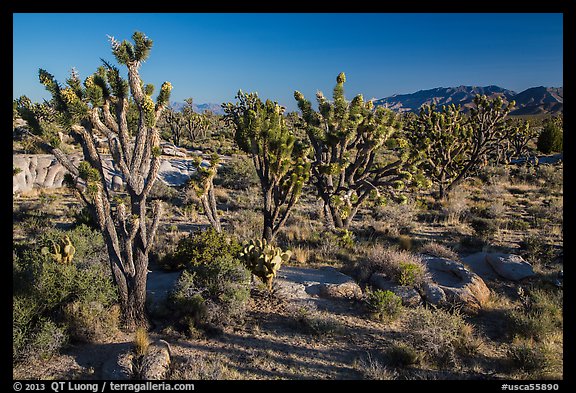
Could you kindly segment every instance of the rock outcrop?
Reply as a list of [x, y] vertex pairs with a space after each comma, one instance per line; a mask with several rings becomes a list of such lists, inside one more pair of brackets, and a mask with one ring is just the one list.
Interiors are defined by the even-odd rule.
[[423, 260], [429, 273], [430, 279], [425, 282], [423, 286], [423, 294], [426, 302], [438, 306], [458, 306], [465, 312], [474, 313], [480, 310], [487, 301], [490, 295], [490, 291], [481, 277], [467, 269], [462, 263], [442, 258], [423, 256]]
[[[57, 160], [53, 155], [47, 154], [30, 155], [20, 154], [15, 154], [13, 157], [13, 167], [19, 169], [19, 172], [13, 176], [13, 194], [28, 192], [35, 188], [58, 188], [63, 186], [64, 175], [68, 172]], [[158, 178], [161, 181], [170, 186], [180, 186], [186, 183], [195, 171], [196, 167], [193, 159], [187, 158], [162, 158]], [[110, 189], [115, 190], [120, 190], [124, 187], [122, 174], [116, 169], [110, 156], [103, 155], [103, 163], [105, 178]], [[72, 155], [70, 159], [76, 166], [81, 160], [80, 155]]]

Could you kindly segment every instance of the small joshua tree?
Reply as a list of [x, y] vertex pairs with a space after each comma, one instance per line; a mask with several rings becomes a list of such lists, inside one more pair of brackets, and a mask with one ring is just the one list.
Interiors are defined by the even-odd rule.
[[[168, 102], [172, 85], [168, 82], [163, 83], [155, 103], [152, 98], [154, 86], [142, 83], [139, 73], [140, 64], [148, 58], [153, 42], [141, 32], [135, 32], [132, 36], [134, 43], [126, 41], [118, 42], [111, 36], [112, 52], [118, 62], [128, 68], [128, 80], [123, 79], [118, 68], [104, 61], [102, 66], [82, 82], [75, 71], [64, 86], [58, 83], [51, 74], [41, 69], [39, 73], [40, 81], [53, 96], [48, 106], [55, 111], [57, 118], [66, 131], [76, 134], [83, 148], [84, 158], [77, 167], [58, 146], [57, 140], [46, 133], [42, 122], [36, 117], [37, 107], [24, 97], [19, 100], [18, 111], [45, 146], [69, 172], [68, 181], [77, 191], [95, 214], [106, 243], [112, 275], [117, 286], [124, 324], [127, 329], [133, 330], [138, 326], [148, 326], [145, 311], [146, 286], [148, 267], [148, 254], [152, 246], [161, 215], [160, 201], [153, 201], [151, 213], [148, 208], [148, 196], [156, 179], [160, 166], [160, 139], [156, 123]], [[110, 185], [105, 178], [103, 156], [95, 147], [94, 136], [107, 137], [109, 149], [113, 163], [123, 175], [128, 195], [128, 204], [115, 202]], [[129, 130], [129, 99], [131, 95], [136, 106], [138, 120], [133, 130]], [[133, 144], [130, 135], [136, 135]]]
[[183, 109], [181, 117], [188, 136], [190, 142], [195, 142], [199, 137], [205, 138], [207, 134], [210, 127], [210, 122], [208, 116], [202, 115], [204, 114], [194, 112], [193, 105], [193, 98], [187, 98]]
[[519, 158], [528, 153], [527, 149], [529, 142], [537, 136], [536, 128], [532, 127], [528, 121], [516, 120], [510, 120], [509, 123], [511, 128], [508, 140], [511, 148], [509, 155], [513, 157]]
[[263, 239], [271, 243], [288, 218], [291, 211], [299, 199], [304, 184], [309, 179], [310, 165], [306, 158], [307, 150], [296, 138], [286, 124], [283, 116], [284, 108], [276, 103], [269, 100], [263, 103], [255, 92], [247, 94], [239, 91], [236, 97], [238, 104], [227, 103], [222, 105], [226, 114], [225, 119], [235, 128], [235, 139], [239, 147], [251, 157], [259, 177], [263, 196], [263, 212], [264, 224]]
[[217, 167], [219, 163], [219, 158], [217, 154], [212, 154], [209, 165], [205, 165], [201, 157], [195, 158], [196, 171], [192, 177], [190, 178], [189, 185], [201, 202], [205, 214], [213, 228], [218, 232], [222, 232], [219, 215], [218, 216], [213, 180], [217, 173]]
[[169, 127], [170, 131], [170, 136], [175, 146], [180, 146], [181, 141], [183, 133], [185, 126], [184, 120], [181, 112], [178, 112], [169, 106], [162, 117], [165, 124]]
[[345, 73], [339, 73], [333, 93], [334, 102], [328, 102], [321, 92], [317, 92], [318, 112], [314, 111], [310, 102], [304, 98], [302, 93], [295, 91], [294, 96], [302, 113], [303, 125], [314, 150], [312, 166], [313, 182], [324, 205], [324, 211], [331, 225], [339, 229], [347, 229], [358, 210], [369, 197], [380, 197], [383, 191], [400, 199], [396, 192], [404, 188], [406, 181], [411, 179], [411, 174], [405, 170], [404, 160], [408, 156], [403, 154], [386, 157], [382, 153], [393, 153], [391, 149], [387, 151], [387, 143], [394, 142], [401, 152], [406, 145], [402, 139], [392, 140], [394, 135], [401, 127], [398, 115], [383, 106], [374, 109], [372, 101], [364, 102], [362, 95], [358, 95], [350, 102], [346, 101], [344, 95]]

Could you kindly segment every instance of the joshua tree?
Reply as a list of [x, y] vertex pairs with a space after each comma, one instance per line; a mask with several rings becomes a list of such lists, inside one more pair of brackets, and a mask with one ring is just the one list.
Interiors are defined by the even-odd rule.
[[521, 158], [527, 151], [527, 147], [529, 142], [537, 136], [536, 127], [532, 127], [528, 121], [516, 120], [510, 120], [509, 124], [511, 128], [508, 140], [512, 151], [508, 154], [512, 157]]
[[471, 129], [466, 123], [467, 119], [463, 116], [460, 106], [451, 105], [443, 106], [441, 111], [436, 111], [435, 105], [426, 105], [421, 108], [419, 116], [409, 121], [405, 134], [411, 143], [413, 158], [418, 161], [428, 177], [439, 186], [439, 199], [444, 198], [446, 189], [456, 178], [467, 164], [467, 154], [470, 150], [471, 140]]
[[[130, 330], [147, 324], [145, 309], [146, 286], [148, 267], [148, 254], [153, 243], [161, 214], [160, 201], [154, 201], [150, 212], [147, 206], [147, 198], [157, 176], [160, 165], [159, 133], [155, 125], [168, 102], [172, 84], [166, 82], [162, 85], [155, 104], [151, 97], [154, 89], [152, 85], [144, 85], [139, 74], [139, 66], [148, 58], [153, 42], [141, 32], [135, 32], [132, 37], [134, 44], [127, 41], [119, 42], [110, 36], [112, 52], [119, 63], [127, 67], [129, 80], [122, 79], [118, 68], [104, 61], [102, 66], [82, 83], [77, 73], [73, 72], [65, 86], [60, 85], [51, 74], [41, 69], [39, 73], [40, 81], [52, 95], [50, 105], [56, 112], [61, 123], [80, 140], [85, 159], [77, 166], [45, 135], [41, 123], [35, 117], [34, 105], [24, 98], [19, 101], [19, 112], [58, 160], [70, 173], [68, 180], [95, 212], [106, 243], [113, 277], [118, 289], [124, 325]], [[103, 156], [97, 151], [93, 138], [98, 135], [106, 137], [113, 162], [123, 175], [128, 195], [127, 205], [121, 202], [115, 205], [109, 183], [105, 179]], [[138, 110], [138, 121], [135, 131], [135, 142], [131, 141], [127, 117], [130, 94]]]
[[471, 108], [470, 116], [465, 120], [461, 116], [460, 109], [453, 106], [444, 107], [440, 113], [434, 112], [434, 107], [424, 107], [421, 111], [419, 116], [409, 127], [408, 135], [412, 142], [412, 156], [420, 157], [426, 174], [439, 184], [439, 199], [444, 198], [451, 190], [471, 173], [485, 166], [489, 157], [504, 151], [514, 128], [504, 120], [515, 104], [514, 101], [505, 106], [500, 96], [491, 100], [484, 96], [477, 95], [474, 100], [475, 107]]
[[[304, 98], [302, 93], [295, 91], [294, 96], [302, 113], [305, 130], [314, 150], [314, 158], [312, 164], [312, 173], [318, 194], [323, 201], [325, 214], [329, 218], [330, 224], [340, 229], [347, 229], [361, 205], [371, 196], [380, 196], [382, 191], [393, 194], [405, 186], [405, 181], [411, 178], [410, 172], [404, 171], [404, 162], [405, 154], [384, 157], [384, 153], [393, 153], [386, 150], [386, 144], [393, 142], [392, 137], [402, 127], [397, 114], [381, 106], [374, 110], [372, 101], [364, 102], [362, 95], [358, 95], [350, 102], [345, 100], [343, 87], [345, 80], [345, 73], [339, 73], [333, 93], [333, 103], [328, 102], [321, 92], [317, 93], [319, 112], [314, 111], [310, 102]], [[402, 150], [406, 142], [398, 138], [396, 145]]]
[[213, 180], [217, 173], [217, 167], [219, 163], [219, 158], [217, 154], [213, 154], [208, 165], [204, 165], [202, 158], [198, 157], [195, 159], [196, 171], [189, 181], [189, 186], [200, 200], [205, 214], [213, 228], [218, 232], [222, 232], [219, 215], [218, 216]]
[[170, 134], [172, 141], [176, 146], [180, 146], [181, 140], [185, 126], [185, 123], [181, 112], [178, 112], [169, 106], [163, 115], [162, 118], [166, 124], [170, 129]]
[[270, 243], [287, 220], [292, 209], [300, 197], [304, 183], [309, 179], [310, 165], [306, 160], [307, 150], [287, 127], [283, 116], [284, 108], [268, 99], [264, 104], [259, 98], [256, 92], [247, 94], [239, 91], [236, 97], [238, 104], [227, 103], [222, 105], [226, 113], [225, 118], [235, 129], [235, 139], [240, 148], [251, 156], [260, 180], [264, 205], [263, 212], [264, 224], [263, 239]]
[[182, 116], [185, 128], [186, 128], [190, 142], [194, 142], [200, 137], [205, 138], [209, 129], [210, 123], [208, 117], [202, 114], [194, 112], [193, 105], [193, 99], [188, 97], [185, 101], [185, 105], [182, 111]]

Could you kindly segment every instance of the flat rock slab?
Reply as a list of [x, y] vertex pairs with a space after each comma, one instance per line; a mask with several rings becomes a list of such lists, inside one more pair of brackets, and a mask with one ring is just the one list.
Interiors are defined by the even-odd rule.
[[531, 264], [524, 260], [521, 256], [513, 254], [492, 254], [490, 253], [486, 255], [486, 262], [495, 270], [497, 274], [506, 279], [514, 281], [518, 281], [535, 275]]
[[331, 267], [325, 267], [317, 269], [283, 266], [278, 272], [274, 283], [274, 287], [279, 295], [291, 301], [298, 302], [307, 305], [325, 308], [329, 306], [330, 299], [356, 299], [362, 297], [362, 290], [352, 277], [346, 275]]
[[535, 275], [531, 264], [525, 261], [521, 256], [513, 254], [491, 253], [479, 252], [462, 258], [462, 261], [475, 273], [481, 277], [486, 281], [491, 281], [499, 279], [518, 281]]

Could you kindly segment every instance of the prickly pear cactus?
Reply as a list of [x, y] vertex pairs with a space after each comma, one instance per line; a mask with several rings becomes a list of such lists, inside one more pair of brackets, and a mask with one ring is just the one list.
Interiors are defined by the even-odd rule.
[[263, 283], [267, 286], [268, 290], [271, 290], [273, 280], [282, 264], [286, 262], [290, 259], [292, 253], [290, 250], [284, 251], [280, 248], [268, 243], [265, 239], [251, 240], [243, 249], [240, 254], [240, 258], [254, 275], [261, 279]]
[[71, 263], [76, 250], [71, 241], [67, 235], [60, 240], [59, 244], [54, 242], [55, 241], [50, 240], [50, 247], [44, 247], [41, 249], [41, 253], [50, 255], [57, 263], [67, 264]]

